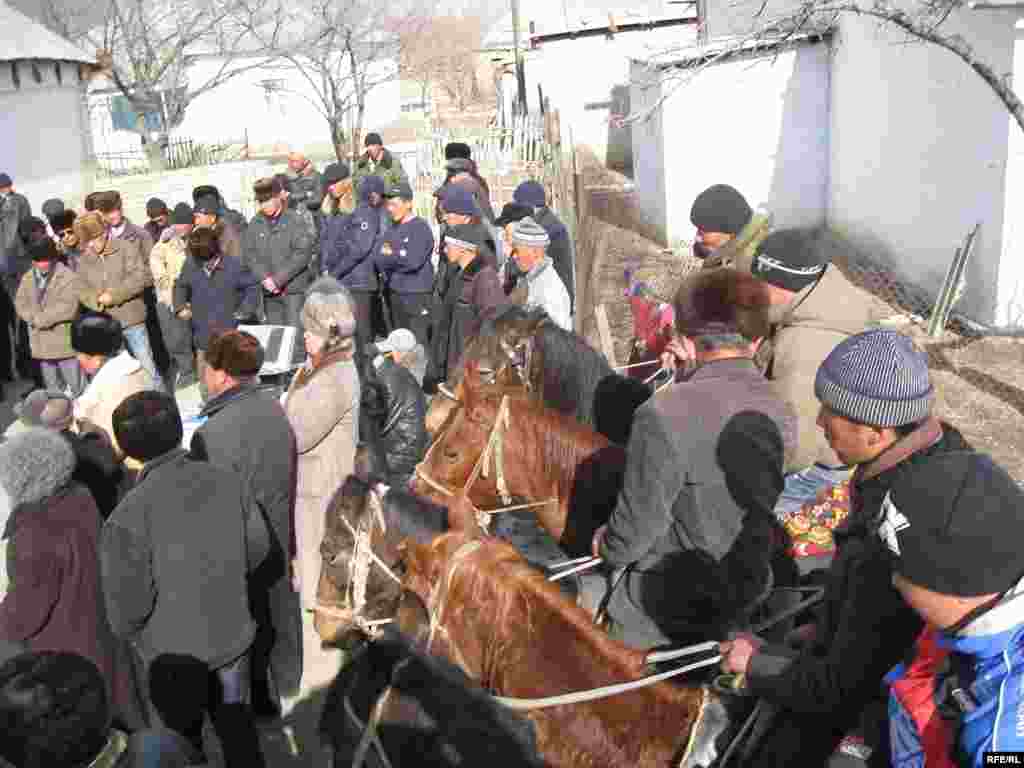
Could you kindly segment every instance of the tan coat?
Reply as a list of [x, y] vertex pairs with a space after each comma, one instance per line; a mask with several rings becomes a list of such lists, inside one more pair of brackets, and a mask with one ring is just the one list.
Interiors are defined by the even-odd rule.
[[29, 325], [29, 341], [33, 358], [41, 360], [59, 360], [73, 357], [75, 353], [71, 346], [71, 325], [78, 308], [78, 283], [75, 273], [61, 263], [54, 263], [43, 297], [39, 300], [36, 288], [34, 270], [30, 270], [22, 278], [16, 297], [16, 310], [19, 317]]
[[151, 271], [157, 296], [159, 302], [173, 308], [173, 287], [188, 257], [187, 244], [185, 238], [174, 236], [167, 240], [163, 240], [154, 247], [150, 254], [149, 261]]
[[[140, 247], [119, 240], [109, 239], [102, 255], [97, 256], [87, 248], [81, 254], [78, 273], [79, 283], [79, 301], [89, 309], [106, 311], [121, 322], [125, 329], [145, 322], [146, 314], [143, 292], [150, 278], [149, 266], [143, 259]], [[110, 292], [114, 305], [104, 308], [99, 307], [98, 297], [105, 292]]]
[[838, 268], [830, 265], [818, 286], [809, 293], [800, 293], [792, 305], [796, 308], [777, 325], [772, 340], [772, 356], [768, 364], [767, 375], [778, 395], [793, 406], [798, 416], [799, 439], [796, 453], [787, 464], [786, 472], [799, 471], [817, 462], [832, 466], [843, 464], [830, 447], [816, 424], [819, 405], [814, 393], [814, 381], [818, 368], [833, 348], [850, 335], [863, 331], [872, 321], [871, 296], [853, 285]]
[[74, 407], [75, 425], [79, 432], [98, 433], [113, 446], [119, 458], [124, 458], [115, 438], [112, 423], [112, 413], [128, 396], [154, 387], [149, 375], [128, 351], [122, 351], [119, 355], [108, 360], [96, 374], [80, 397], [76, 399]]
[[295, 435], [298, 456], [295, 518], [296, 554], [303, 606], [306, 610], [314, 605], [321, 567], [320, 548], [324, 532], [327, 504], [353, 470], [358, 433], [360, 385], [355, 365], [345, 354], [328, 355], [315, 370], [301, 370], [295, 377], [284, 402], [285, 410]]

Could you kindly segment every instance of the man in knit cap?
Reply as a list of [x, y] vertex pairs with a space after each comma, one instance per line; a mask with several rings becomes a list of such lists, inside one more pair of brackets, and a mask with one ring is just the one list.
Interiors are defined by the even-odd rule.
[[171, 219], [171, 224], [162, 234], [150, 257], [150, 268], [153, 276], [157, 301], [157, 313], [165, 346], [174, 363], [174, 390], [189, 386], [194, 383], [194, 368], [189, 321], [175, 315], [173, 293], [174, 286], [188, 258], [187, 246], [188, 238], [193, 228], [193, 210], [183, 202], [175, 206]]
[[357, 160], [353, 173], [353, 185], [357, 190], [363, 178], [368, 175], [379, 175], [385, 182], [386, 188], [390, 189], [403, 182], [408, 183], [408, 177], [402, 166], [400, 160], [384, 147], [383, 139], [379, 133], [371, 132], [366, 135], [364, 142], [366, 152]]
[[613, 590], [607, 604], [613, 635], [633, 647], [642, 648], [720, 636], [733, 627], [742, 626], [754, 605], [765, 597], [770, 586], [775, 522], [771, 513], [782, 483], [783, 458], [795, 443], [795, 418], [791, 409], [774, 394], [752, 361], [762, 332], [756, 330], [735, 301], [753, 279], [731, 269], [697, 272], [682, 282], [675, 299], [676, 330], [698, 367], [691, 376], [659, 393], [636, 411], [627, 451], [629, 458], [618, 503], [607, 524], [595, 535], [594, 554], [614, 569], [630, 568]]
[[150, 236], [155, 244], [160, 241], [161, 235], [170, 225], [171, 212], [167, 205], [162, 199], [154, 197], [147, 201], [146, 210], [148, 220], [144, 228]]
[[764, 213], [755, 213], [741, 193], [729, 185], [719, 184], [708, 188], [696, 198], [691, 209], [690, 220], [697, 230], [693, 247], [694, 256], [704, 261], [705, 268], [715, 268], [721, 266], [733, 266], [747, 270], [758, 245], [770, 232], [770, 217]]
[[554, 268], [547, 251], [551, 241], [547, 231], [530, 216], [517, 222], [511, 233], [512, 257], [524, 276], [527, 284], [526, 305], [544, 309], [555, 324], [567, 331], [572, 331], [571, 304], [569, 294], [562, 280]]
[[[887, 542], [902, 522], [888, 511], [898, 488], [914, 488], [913, 495], [933, 494], [936, 466], [970, 456], [970, 448], [955, 430], [938, 422], [931, 414], [934, 394], [926, 356], [909, 338], [890, 330], [872, 330], [850, 337], [838, 345], [819, 366], [814, 389], [821, 404], [818, 422], [840, 462], [857, 467], [852, 480], [854, 502], [848, 518], [835, 532], [837, 550], [817, 622], [796, 628], [787, 646], [770, 646], [750, 634], [741, 634], [722, 644], [725, 670], [745, 674], [748, 689], [777, 712], [774, 725], [763, 740], [752, 764], [763, 766], [822, 765], [850, 731], [859, 730], [862, 754], [882, 745], [888, 706], [880, 693], [883, 677], [909, 653], [924, 625], [893, 585], [894, 557]], [[941, 506], [922, 506], [925, 516], [935, 515], [933, 526], [941, 519]], [[960, 561], [940, 564], [959, 570]]]
[[513, 202], [530, 207], [533, 212], [531, 218], [548, 233], [550, 239], [547, 254], [552, 261], [555, 270], [565, 287], [570, 299], [570, 314], [572, 313], [575, 298], [574, 261], [574, 248], [567, 228], [548, 205], [545, 189], [540, 182], [530, 180], [520, 184], [513, 193]]

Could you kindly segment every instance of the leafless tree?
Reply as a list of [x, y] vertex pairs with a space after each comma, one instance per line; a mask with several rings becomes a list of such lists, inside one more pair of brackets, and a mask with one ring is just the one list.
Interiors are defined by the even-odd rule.
[[482, 36], [482, 22], [479, 16], [446, 17], [426, 17], [412, 22], [403, 32], [401, 68], [404, 76], [419, 83], [424, 96], [432, 85], [442, 90], [455, 108], [462, 112], [470, 102], [480, 98], [480, 87], [477, 78], [477, 65]]

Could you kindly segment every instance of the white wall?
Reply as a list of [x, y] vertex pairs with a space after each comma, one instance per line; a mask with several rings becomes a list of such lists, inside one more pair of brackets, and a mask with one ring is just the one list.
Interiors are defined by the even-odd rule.
[[[998, 271], [995, 322], [1000, 325], [1024, 326], [1024, 218], [1020, 215], [1024, 207], [1024, 133], [1015, 120], [1009, 118], [1006, 180], [1005, 184], [1004, 231], [1002, 250]], [[1014, 37], [1013, 83], [1017, 85], [1024, 83], [1024, 22], [1017, 21]]]
[[[975, 222], [982, 221], [980, 237], [969, 268], [967, 292], [959, 308], [984, 322], [995, 317], [997, 276], [1003, 251], [1004, 196], [1008, 134], [1007, 113], [983, 81], [957, 57], [934, 46], [906, 42], [900, 34], [858, 17], [843, 16], [835, 49], [832, 78], [832, 97], [829, 223], [864, 249], [867, 256], [891, 266], [927, 290], [937, 289], [957, 248]], [[962, 34], [999, 73], [1013, 69], [1014, 17], [1007, 14], [963, 11], [950, 18], [944, 31]]]
[[665, 138], [662, 109], [654, 109], [663, 92], [660, 77], [640, 62], [634, 62], [631, 71], [631, 99], [635, 113], [646, 115], [645, 119], [634, 124], [632, 133], [634, 178], [638, 197], [641, 208], [658, 230], [664, 244], [668, 244], [667, 233]]
[[[636, 166], [636, 181], [642, 199], [664, 212], [667, 239], [691, 239], [694, 233], [688, 214], [697, 195], [712, 184], [733, 184], [753, 206], [766, 206], [773, 214], [776, 226], [817, 226], [824, 223], [827, 197], [828, 155], [829, 52], [825, 43], [803, 45], [757, 59], [743, 58], [706, 68], [680, 88], [667, 81], [662, 87], [671, 92], [662, 108], [662, 126], [655, 129], [663, 138], [656, 142], [663, 146], [664, 204], [651, 201], [659, 195], [658, 160], [655, 156]], [[640, 130], [634, 132], [634, 152], [638, 157], [653, 136]]]
[[79, 83], [77, 64], [61, 64], [61, 83], [57, 79], [55, 62], [40, 62], [38, 68], [43, 82], [36, 83], [29, 63], [19, 61], [20, 87], [14, 85], [9, 64], [0, 67], [0, 172], [7, 172], [14, 180], [16, 189], [28, 198], [37, 216], [44, 200], [52, 197], [80, 200], [89, 183], [88, 160], [90, 152], [88, 132], [84, 117], [83, 88]]

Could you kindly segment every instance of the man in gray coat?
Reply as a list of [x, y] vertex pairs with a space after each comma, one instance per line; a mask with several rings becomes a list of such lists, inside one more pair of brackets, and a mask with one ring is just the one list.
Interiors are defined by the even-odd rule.
[[0, 382], [13, 380], [12, 358], [12, 347], [17, 345], [17, 317], [13, 306], [21, 277], [30, 268], [25, 245], [21, 237], [20, 229], [22, 222], [32, 218], [31, 205], [25, 197], [15, 191], [11, 177], [5, 173], [0, 173], [0, 278], [3, 282], [3, 293], [0, 297]]
[[[161, 392], [143, 391], [129, 397], [113, 413], [115, 437], [128, 456], [144, 464], [134, 489], [125, 497], [103, 528], [100, 547], [101, 574], [108, 620], [114, 633], [131, 641], [145, 666], [147, 678], [151, 664], [165, 653], [199, 660], [209, 669], [211, 690], [219, 691], [209, 702], [210, 716], [222, 744], [227, 768], [261, 768], [265, 765], [249, 704], [250, 682], [250, 651], [256, 631], [247, 600], [247, 576], [259, 567], [269, 552], [268, 530], [238, 475], [191, 459], [180, 446], [184, 431], [175, 400]], [[194, 746], [202, 752], [201, 732], [190, 735]], [[159, 720], [157, 712], [151, 707], [151, 719]]]
[[[718, 636], [743, 623], [752, 608], [770, 589], [775, 519], [771, 513], [782, 487], [785, 454], [795, 446], [796, 415], [771, 389], [752, 360], [764, 331], [753, 326], [757, 316], [736, 306], [737, 296], [752, 297], [757, 293], [754, 279], [733, 269], [700, 272], [683, 281], [674, 300], [679, 343], [696, 367], [687, 380], [672, 384], [637, 410], [630, 439], [623, 488], [608, 524], [594, 535], [594, 553], [613, 569], [626, 569], [624, 577], [615, 579], [607, 607], [612, 636], [638, 649]], [[592, 607], [597, 601], [593, 583], [584, 588]]]
[[210, 397], [199, 416], [208, 419], [194, 435], [191, 444], [192, 456], [239, 474], [268, 522], [271, 535], [270, 556], [250, 579], [250, 602], [258, 628], [253, 648], [253, 708], [258, 716], [272, 716], [280, 710], [279, 697], [292, 698], [297, 694], [301, 678], [302, 650], [300, 603], [288, 573], [294, 554], [292, 516], [294, 507], [296, 450], [294, 434], [282, 407], [272, 392], [260, 387], [257, 375], [264, 362], [264, 352], [257, 339], [244, 331], [232, 330], [213, 334], [207, 347], [204, 374]]

